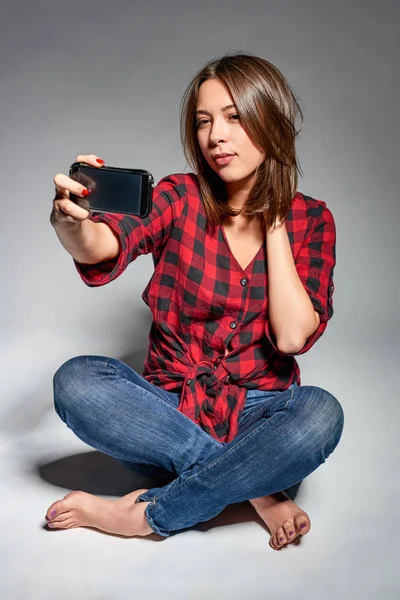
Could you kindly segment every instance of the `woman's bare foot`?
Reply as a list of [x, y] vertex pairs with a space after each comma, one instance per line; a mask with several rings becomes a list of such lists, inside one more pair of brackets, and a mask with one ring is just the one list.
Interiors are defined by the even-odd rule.
[[273, 495], [256, 498], [250, 500], [256, 511], [265, 523], [270, 531], [271, 535], [269, 543], [272, 548], [278, 550], [284, 546], [294, 541], [298, 536], [307, 534], [311, 527], [310, 520], [307, 514], [297, 505], [282, 491]]
[[80, 491], [74, 491], [66, 495], [63, 500], [58, 500], [49, 507], [46, 516], [48, 526], [52, 528], [67, 529], [83, 526], [92, 527], [111, 533], [126, 536], [146, 536], [154, 532], [148, 524], [145, 514], [145, 508], [151, 502], [140, 502], [135, 504], [136, 498], [148, 489], [140, 489], [115, 500], [108, 500]]

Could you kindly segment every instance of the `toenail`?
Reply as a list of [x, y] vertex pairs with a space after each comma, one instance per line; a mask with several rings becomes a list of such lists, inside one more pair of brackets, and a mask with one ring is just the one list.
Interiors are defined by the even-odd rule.
[[50, 527], [51, 528], [55, 526], [54, 524], [50, 523], [49, 522], [48, 527]]
[[56, 510], [53, 510], [50, 515], [51, 518], [54, 518], [56, 514]]
[[300, 528], [302, 528], [306, 527], [306, 523], [302, 523], [300, 526]]
[[290, 534], [288, 535], [293, 535], [293, 531], [292, 531], [288, 533]]

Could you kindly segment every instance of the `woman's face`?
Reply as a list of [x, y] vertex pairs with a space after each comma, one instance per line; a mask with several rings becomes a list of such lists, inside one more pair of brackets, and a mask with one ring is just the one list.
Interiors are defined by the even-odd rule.
[[[223, 83], [215, 79], [210, 79], [202, 83], [199, 89], [196, 108], [197, 139], [201, 150], [208, 164], [226, 183], [228, 189], [234, 187], [251, 186], [255, 178], [255, 172], [260, 163], [264, 160], [265, 154], [255, 147], [241, 124], [239, 116], [235, 107], [225, 108], [234, 104], [232, 96]], [[227, 164], [219, 164], [214, 157], [217, 153], [227, 153], [235, 155]]]

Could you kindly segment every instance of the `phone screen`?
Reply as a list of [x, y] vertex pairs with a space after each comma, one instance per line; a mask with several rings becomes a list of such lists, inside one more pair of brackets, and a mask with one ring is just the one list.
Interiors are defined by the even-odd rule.
[[103, 167], [99, 168], [88, 166], [80, 166], [72, 165], [70, 174], [71, 178], [85, 186], [91, 193], [85, 198], [70, 194], [71, 200], [89, 210], [104, 212], [114, 212], [142, 216], [148, 212], [149, 196], [152, 190], [148, 172], [137, 170], [125, 170], [112, 167]]

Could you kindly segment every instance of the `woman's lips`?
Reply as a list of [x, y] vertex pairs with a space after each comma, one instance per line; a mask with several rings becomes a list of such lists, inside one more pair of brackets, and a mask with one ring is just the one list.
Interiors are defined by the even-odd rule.
[[224, 165], [230, 163], [235, 157], [235, 155], [231, 155], [220, 158], [213, 159], [220, 165]]

